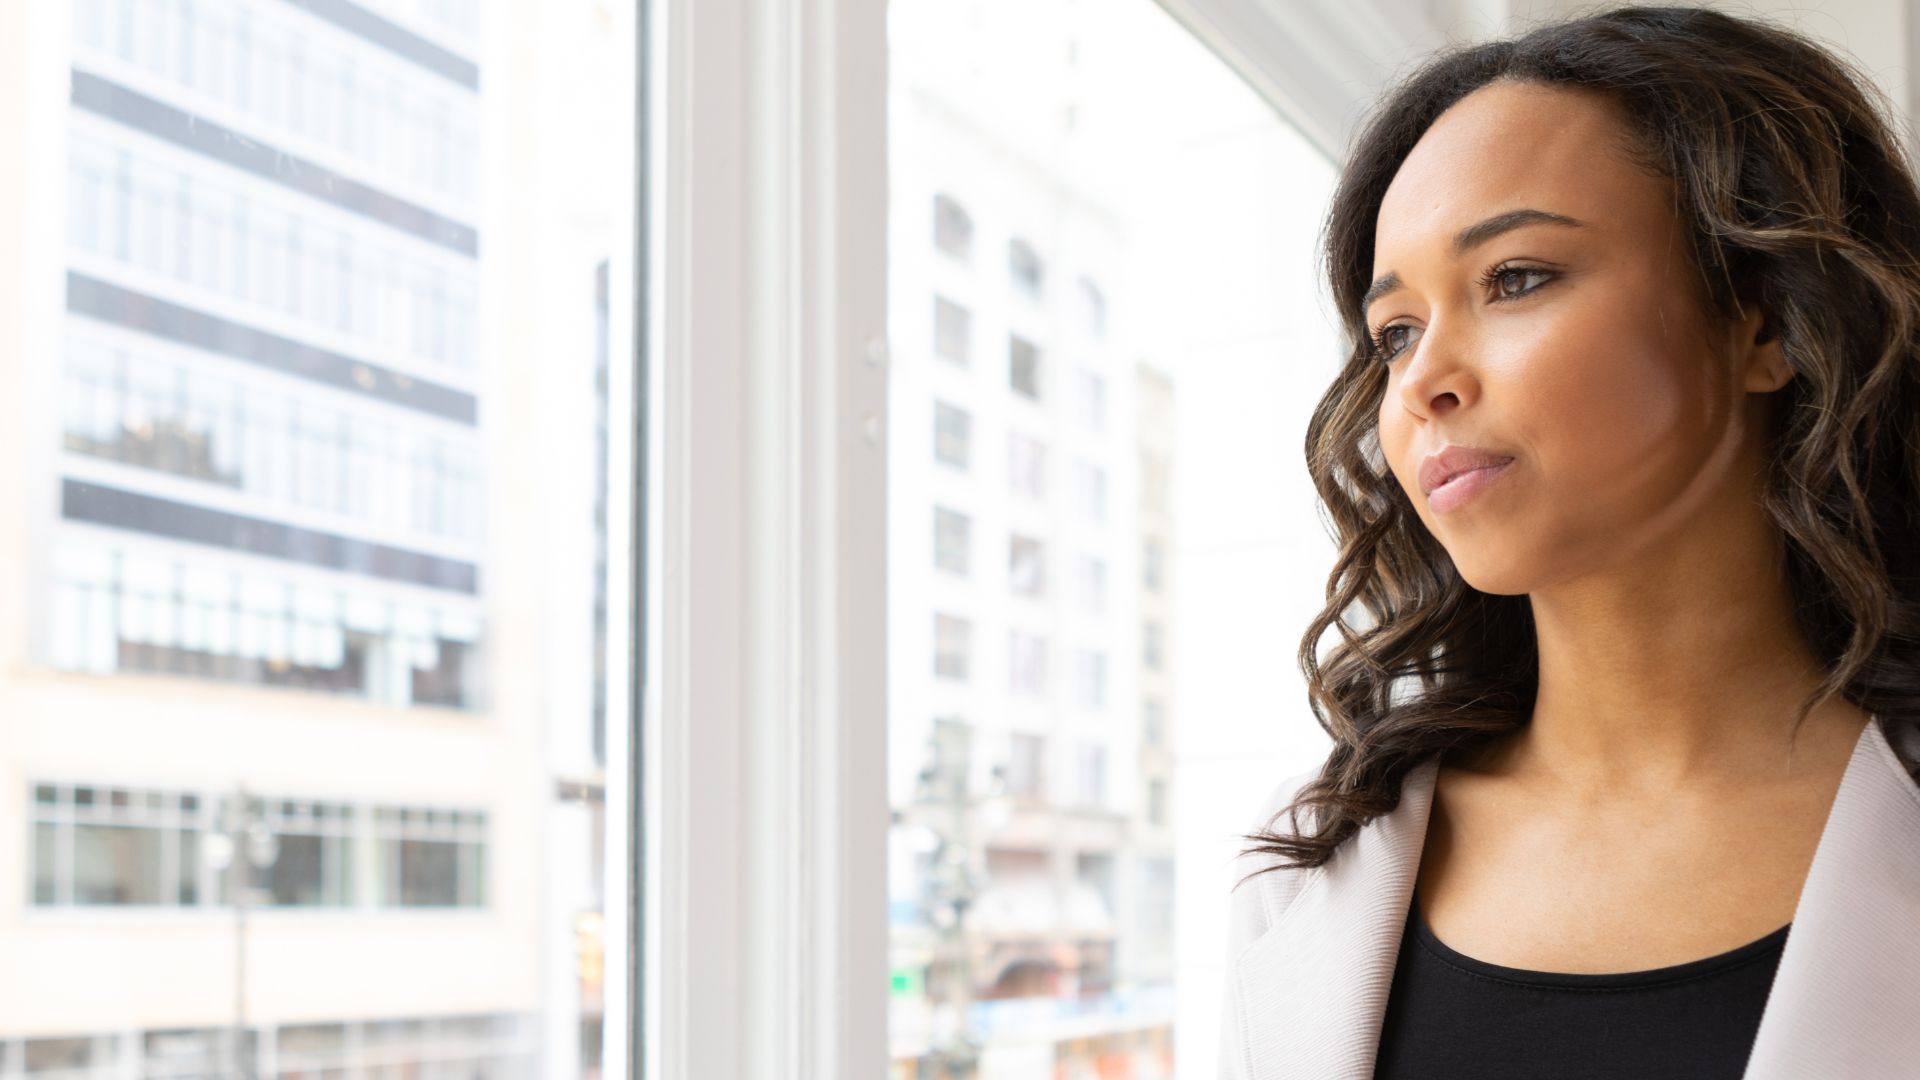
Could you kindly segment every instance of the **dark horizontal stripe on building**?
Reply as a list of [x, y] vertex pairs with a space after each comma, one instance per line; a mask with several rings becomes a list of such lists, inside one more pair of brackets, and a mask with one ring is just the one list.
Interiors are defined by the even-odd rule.
[[476, 63], [447, 48], [347, 0], [286, 0], [293, 6], [304, 9], [314, 16], [468, 89], [477, 91], [479, 86], [479, 69]]
[[315, 199], [469, 257], [477, 257], [477, 230], [472, 226], [298, 158], [208, 120], [91, 73], [72, 71], [72, 101], [74, 105]]
[[63, 478], [62, 514], [64, 518], [360, 575], [366, 577], [469, 594], [477, 594], [477, 567], [473, 563], [155, 497], [70, 478]]
[[471, 393], [400, 373], [69, 270], [67, 282], [67, 309], [71, 312], [189, 346], [207, 350], [310, 381], [468, 425], [477, 423], [477, 399]]

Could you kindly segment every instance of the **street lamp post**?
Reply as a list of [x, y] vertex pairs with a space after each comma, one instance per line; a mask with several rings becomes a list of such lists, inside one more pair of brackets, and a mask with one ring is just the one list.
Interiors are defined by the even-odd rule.
[[277, 837], [254, 810], [244, 784], [240, 784], [220, 815], [220, 831], [208, 835], [203, 856], [214, 872], [228, 871], [235, 917], [235, 981], [234, 1017], [227, 1049], [229, 1076], [236, 1080], [254, 1080], [257, 1064], [246, 1043], [246, 931], [248, 910], [254, 901], [253, 870], [270, 868], [278, 857]]
[[997, 827], [1008, 807], [1004, 769], [996, 765], [988, 791], [978, 798], [970, 795], [968, 756], [963, 746], [942, 745], [936, 733], [931, 761], [918, 775], [917, 802], [942, 806], [946, 811], [947, 829], [935, 831], [936, 843], [928, 898], [932, 915], [948, 954], [958, 959], [951, 999], [953, 1021], [944, 1042], [929, 1053], [928, 1060], [945, 1080], [975, 1076], [982, 1046], [968, 1030], [967, 1015], [971, 1004], [972, 976], [971, 950], [966, 931], [966, 913], [980, 893], [980, 883], [972, 868], [973, 857], [972, 824], [975, 813], [984, 810], [996, 820], [987, 823]]

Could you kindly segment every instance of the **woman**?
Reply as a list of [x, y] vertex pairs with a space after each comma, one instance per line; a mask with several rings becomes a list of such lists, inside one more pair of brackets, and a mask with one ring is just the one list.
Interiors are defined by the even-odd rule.
[[1222, 1074], [1231, 1078], [1920, 1077], [1920, 341], [1920, 197], [1890, 126], [1852, 69], [1799, 35], [1703, 9], [1625, 8], [1442, 54], [1388, 95], [1353, 146], [1326, 225], [1327, 270], [1354, 349], [1309, 425], [1308, 462], [1341, 543], [1325, 606], [1299, 650], [1315, 713], [1336, 744], [1322, 767], [1279, 785], [1248, 835], [1253, 870], [1233, 891]]

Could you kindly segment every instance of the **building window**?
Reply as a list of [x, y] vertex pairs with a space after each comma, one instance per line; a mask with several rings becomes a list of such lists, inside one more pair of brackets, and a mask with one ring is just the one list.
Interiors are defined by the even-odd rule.
[[1165, 745], [1166, 735], [1166, 712], [1164, 702], [1157, 698], [1146, 698], [1142, 705], [1142, 723], [1144, 740], [1148, 746], [1157, 748]]
[[1165, 637], [1163, 624], [1150, 619], [1142, 624], [1142, 663], [1147, 669], [1156, 671], [1163, 670], [1164, 666]]
[[1076, 287], [1081, 322], [1089, 337], [1102, 341], [1106, 335], [1107, 306], [1104, 294], [1092, 280], [1083, 276], [1077, 280]]
[[[272, 904], [293, 907], [345, 907], [354, 903], [351, 868], [358, 814], [348, 804], [250, 798], [249, 819], [260, 822], [275, 838], [274, 857], [270, 864], [254, 871], [254, 884], [270, 896]], [[231, 900], [230, 888], [222, 888], [223, 903]]]
[[192, 794], [81, 785], [36, 783], [29, 810], [32, 827], [32, 903], [36, 906], [193, 906], [206, 901], [200, 840], [213, 826], [212, 805]]
[[1044, 544], [1037, 539], [1016, 534], [1009, 538], [1009, 577], [1011, 591], [1018, 595], [1033, 597], [1043, 596], [1045, 592], [1045, 559]]
[[969, 468], [971, 439], [971, 416], [966, 410], [941, 402], [935, 401], [934, 456], [937, 461], [962, 469]]
[[969, 677], [971, 623], [967, 620], [944, 614], [935, 614], [935, 647], [934, 666], [936, 675], [948, 678], [965, 680]]
[[965, 576], [970, 572], [971, 520], [967, 515], [942, 507], [934, 507], [934, 562], [938, 569]]
[[1045, 792], [1045, 740], [1040, 736], [1014, 732], [1010, 735], [1008, 759], [1005, 777], [1007, 794], [1026, 800], [1043, 799]]
[[1076, 855], [1076, 877], [1079, 882], [1098, 896], [1107, 912], [1115, 912], [1114, 877], [1114, 855], [1110, 852], [1081, 852]]
[[1016, 291], [1030, 298], [1038, 299], [1042, 294], [1044, 286], [1044, 263], [1031, 245], [1023, 239], [1015, 238], [1009, 242], [1008, 250], [1010, 279]]
[[235, 823], [236, 800], [185, 793], [46, 783], [34, 784], [31, 807], [34, 906], [209, 906], [235, 903], [232, 853], [217, 864], [211, 844], [228, 848], [231, 829], [259, 825], [272, 840], [263, 850], [247, 846], [255, 904], [278, 907], [484, 906], [485, 813], [474, 810], [378, 808], [370, 819], [379, 848], [378, 873], [364, 897], [355, 881], [356, 855], [368, 817], [363, 809], [348, 803], [249, 797], [243, 822]]
[[1042, 396], [1040, 367], [1041, 363], [1040, 350], [1034, 343], [1018, 335], [1009, 335], [1009, 385], [1014, 392], [1037, 402]]
[[1104, 806], [1106, 802], [1106, 749], [1104, 745], [1089, 743], [1080, 746], [1078, 756], [1078, 775], [1079, 801], [1086, 806]]
[[1103, 376], [1081, 367], [1077, 372], [1079, 416], [1082, 425], [1090, 432], [1099, 433], [1105, 431], [1106, 419], [1106, 384]]
[[1041, 636], [1014, 631], [1009, 634], [1009, 687], [1014, 692], [1038, 696], [1046, 692], [1047, 640]]
[[1167, 782], [1163, 779], [1156, 778], [1149, 781], [1148, 790], [1148, 818], [1150, 823], [1156, 826], [1163, 826], [1167, 824]]
[[1107, 495], [1107, 479], [1105, 470], [1101, 467], [1086, 461], [1076, 461], [1076, 491], [1080, 513], [1086, 520], [1098, 523], [1106, 520]]
[[1104, 614], [1107, 604], [1107, 565], [1104, 560], [1082, 553], [1078, 560], [1079, 598], [1083, 610], [1089, 614]]
[[934, 342], [935, 354], [939, 359], [961, 367], [969, 366], [971, 357], [972, 316], [968, 309], [942, 296], [935, 295], [934, 300]]
[[1079, 695], [1080, 704], [1087, 709], [1103, 709], [1106, 703], [1107, 657], [1103, 651], [1082, 648], [1078, 653]]
[[1008, 445], [1009, 483], [1012, 492], [1038, 499], [1045, 497], [1046, 448], [1044, 443], [1017, 432], [1010, 432]]
[[934, 196], [934, 242], [938, 250], [963, 262], [970, 261], [974, 229], [972, 218], [960, 204], [950, 196], [941, 193]]
[[[477, 707], [475, 648], [482, 630], [478, 616], [446, 608], [436, 610], [355, 587], [337, 589], [297, 583], [277, 574], [219, 570], [133, 551], [66, 545], [53, 552], [48, 619], [48, 651], [54, 667], [91, 672], [137, 671], [330, 693], [395, 705]], [[459, 571], [456, 563], [429, 564], [429, 574]], [[310, 544], [290, 549], [303, 553], [314, 550]]]
[[1162, 542], [1155, 538], [1148, 538], [1143, 541], [1142, 556], [1142, 584], [1148, 590], [1154, 592], [1162, 592], [1164, 579], [1164, 564], [1165, 550]]
[[949, 802], [967, 798], [971, 771], [972, 727], [958, 716], [935, 717], [929, 744], [929, 766], [923, 778], [922, 798], [930, 801]]
[[382, 806], [373, 810], [373, 829], [377, 852], [375, 893], [381, 905], [391, 907], [481, 907], [486, 905], [485, 812]]

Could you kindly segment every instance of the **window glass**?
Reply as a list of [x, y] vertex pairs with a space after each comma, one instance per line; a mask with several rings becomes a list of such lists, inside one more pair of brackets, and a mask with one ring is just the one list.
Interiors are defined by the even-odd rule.
[[1008, 444], [1009, 486], [1013, 493], [1035, 499], [1043, 498], [1046, 493], [1047, 454], [1045, 444], [1020, 432], [1009, 432]]
[[971, 458], [972, 422], [969, 412], [945, 402], [935, 402], [935, 434], [934, 457], [941, 463], [961, 469], [968, 469]]
[[935, 647], [934, 668], [935, 674], [946, 678], [964, 680], [970, 676], [971, 624], [968, 620], [945, 614], [936, 614], [935, 619]]
[[1009, 633], [1009, 689], [1017, 693], [1036, 696], [1044, 694], [1047, 689], [1047, 639], [1043, 636], [1016, 630]]
[[972, 345], [972, 315], [965, 307], [942, 296], [935, 296], [934, 301], [934, 353], [940, 360], [963, 367], [970, 365]]
[[1023, 397], [1037, 401], [1042, 396], [1042, 381], [1040, 349], [1034, 342], [1018, 335], [1010, 335], [1009, 340], [1009, 385], [1013, 392]]
[[1009, 538], [1009, 578], [1011, 590], [1016, 595], [1038, 598], [1046, 594], [1045, 545], [1037, 538], [1015, 534]]
[[607, 687], [609, 637], [634, 614], [606, 582], [635, 555], [619, 505], [638, 485], [622, 445], [636, 433], [634, 105], [639, 79], [633, 4], [524, 5], [491, 0], [77, 0], [16, 23], [18, 54], [54, 58], [61, 76], [0, 97], [0, 127], [35, 179], [12, 188], [11, 217], [47, 221], [16, 255], [60, 286], [56, 303], [18, 305], [6, 398], [40, 420], [0, 432], [0, 465], [43, 495], [6, 509], [7, 549], [25, 561], [0, 645], [3, 797], [11, 809], [11, 894], [27, 913], [0, 926], [0, 955], [26, 959], [0, 994], [0, 1077], [598, 1077], [605, 1033], [599, 919], [627, 874], [606, 864], [607, 797], [629, 781], [606, 736], [629, 725], [626, 686]]
[[[1324, 569], [1334, 564], [1300, 455], [1307, 415], [1341, 361], [1338, 323], [1325, 313], [1315, 250], [1334, 165], [1153, 0], [889, 0], [890, 338], [910, 344], [889, 381], [889, 422], [897, 431], [933, 421], [934, 454], [920, 436], [894, 440], [887, 465], [893, 556], [887, 560], [889, 663], [889, 1080], [1046, 1080], [1095, 1076], [1155, 1080], [1216, 1075], [1224, 909], [1235, 836], [1277, 781], [1305, 767], [1323, 740], [1290, 657], [1324, 598]], [[1006, 550], [1008, 573], [948, 574], [927, 557], [926, 515], [938, 506], [966, 516], [980, 557]], [[959, 768], [937, 750], [934, 723], [963, 717], [971, 730], [970, 784], [923, 782]], [[945, 407], [964, 411], [973, 468], [960, 468], [942, 448], [959, 438]], [[933, 617], [935, 664], [918, 643]]]
[[1044, 283], [1044, 264], [1035, 249], [1026, 241], [1017, 237], [1009, 242], [1008, 248], [1010, 280], [1016, 292], [1030, 298], [1040, 299]]
[[945, 193], [935, 194], [933, 201], [934, 217], [934, 240], [936, 248], [943, 253], [956, 259], [967, 262], [971, 257], [973, 234], [973, 223], [970, 216], [957, 200]]
[[937, 506], [934, 511], [934, 563], [939, 569], [963, 576], [970, 572], [971, 533], [971, 519], [961, 513]]

